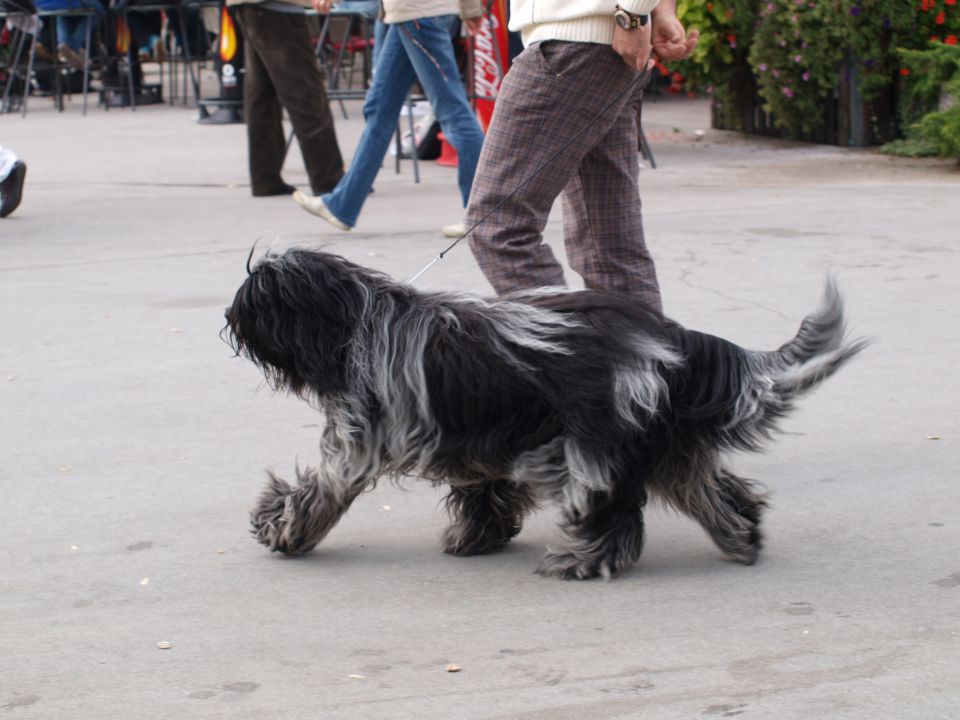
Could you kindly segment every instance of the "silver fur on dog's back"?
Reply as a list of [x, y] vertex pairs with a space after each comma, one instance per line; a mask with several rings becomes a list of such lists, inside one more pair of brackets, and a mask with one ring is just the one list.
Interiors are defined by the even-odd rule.
[[354, 500], [380, 478], [413, 475], [450, 486], [446, 505], [454, 521], [443, 538], [446, 551], [463, 555], [496, 551], [520, 531], [524, 515], [543, 501], [560, 505], [567, 545], [547, 553], [539, 572], [567, 578], [609, 577], [637, 562], [643, 543], [643, 507], [651, 494], [697, 519], [723, 551], [746, 564], [754, 561], [761, 546], [760, 520], [765, 501], [751, 482], [734, 476], [720, 461], [725, 450], [758, 448], [800, 395], [826, 379], [866, 344], [845, 339], [842, 303], [833, 281], [828, 282], [823, 307], [805, 320], [793, 340], [774, 352], [750, 352], [722, 339], [685, 329], [627, 297], [609, 293], [544, 289], [490, 301], [458, 293], [422, 292], [332, 255], [302, 250], [269, 255], [252, 269], [227, 312], [227, 337], [235, 349], [258, 364], [272, 384], [316, 403], [325, 415], [320, 465], [299, 472], [296, 486], [274, 476], [251, 515], [255, 537], [271, 549], [293, 554], [310, 551], [330, 530]]

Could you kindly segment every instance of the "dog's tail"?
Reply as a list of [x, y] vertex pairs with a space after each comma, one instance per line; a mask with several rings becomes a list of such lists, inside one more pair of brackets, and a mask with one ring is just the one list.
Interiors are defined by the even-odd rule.
[[868, 345], [865, 339], [850, 339], [847, 334], [842, 298], [832, 277], [827, 279], [821, 307], [803, 320], [795, 337], [777, 350], [770, 352], [746, 352], [746, 376], [741, 379], [740, 395], [725, 430], [731, 444], [748, 449], [756, 449], [776, 428], [777, 422], [792, 410], [795, 399], [814, 388], [833, 374]]
[[787, 403], [793, 398], [807, 392], [832, 375], [850, 359], [864, 349], [869, 343], [864, 339], [850, 340], [847, 335], [843, 301], [834, 279], [828, 276], [825, 287], [823, 300], [819, 309], [804, 319], [796, 336], [776, 351], [765, 354], [767, 367], [773, 381], [773, 390]]

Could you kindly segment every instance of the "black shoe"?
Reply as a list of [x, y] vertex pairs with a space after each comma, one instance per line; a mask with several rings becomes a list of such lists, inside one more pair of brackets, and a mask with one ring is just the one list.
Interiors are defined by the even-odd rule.
[[14, 164], [7, 178], [0, 183], [0, 218], [6, 217], [12, 213], [20, 204], [22, 197], [22, 190], [24, 183], [27, 168], [24, 162], [18, 160]]
[[291, 195], [296, 191], [296, 187], [284, 183], [276, 187], [261, 189], [253, 189], [251, 194], [255, 197], [263, 197], [287, 195]]

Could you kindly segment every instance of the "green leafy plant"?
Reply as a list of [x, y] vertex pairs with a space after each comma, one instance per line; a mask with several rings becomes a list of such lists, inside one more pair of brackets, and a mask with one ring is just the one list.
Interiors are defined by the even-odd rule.
[[710, 0], [678, 0], [678, 14], [685, 26], [701, 29], [700, 42], [691, 60], [671, 66], [674, 89], [711, 93], [735, 120], [740, 109], [750, 106], [749, 99], [756, 91], [777, 125], [789, 136], [807, 136], [824, 121], [824, 109], [834, 101], [842, 78], [849, 77], [871, 109], [880, 108], [879, 115], [870, 115], [878, 136], [887, 136], [897, 125], [892, 103], [899, 90], [901, 127], [908, 127], [931, 109], [919, 103], [911, 85], [915, 79], [897, 48], [923, 52], [934, 46], [957, 47], [960, 34], [960, 0]]
[[826, 101], [833, 96], [844, 57], [844, 27], [836, 22], [836, 11], [832, 4], [818, 0], [770, 0], [760, 9], [758, 25], [748, 59], [757, 78], [758, 90], [764, 101], [764, 108], [773, 114], [774, 121], [788, 136], [801, 137], [823, 123]]
[[842, 0], [836, 4], [837, 22], [842, 24], [849, 67], [856, 73], [861, 94], [868, 100], [873, 100], [895, 83], [900, 65], [900, 59], [897, 52], [897, 47], [921, 47], [926, 45], [927, 37], [921, 37], [922, 27], [918, 4], [912, 0]]
[[937, 42], [926, 50], [913, 50], [903, 49], [899, 52], [903, 60], [901, 113], [904, 124], [908, 126], [907, 142], [901, 147], [886, 148], [891, 152], [915, 149], [921, 147], [933, 149], [938, 155], [960, 157], [960, 46], [953, 44], [949, 45]]
[[752, 4], [747, 0], [741, 3], [729, 0], [715, 0], [708, 2], [697, 0], [678, 0], [677, 7], [678, 16], [685, 27], [699, 29], [700, 37], [692, 58], [670, 66], [670, 70], [681, 73], [685, 82], [685, 88], [692, 91], [711, 90], [713, 85], [724, 78], [737, 59], [736, 21], [739, 20], [737, 6], [745, 7]]
[[[700, 37], [692, 58], [661, 69], [671, 75], [673, 90], [706, 94], [714, 97], [721, 108], [739, 108], [754, 92], [753, 78], [748, 59], [760, 0], [678, 0], [677, 7], [678, 17], [686, 28], [700, 30]], [[734, 112], [728, 112], [728, 124], [740, 128], [739, 116]]]

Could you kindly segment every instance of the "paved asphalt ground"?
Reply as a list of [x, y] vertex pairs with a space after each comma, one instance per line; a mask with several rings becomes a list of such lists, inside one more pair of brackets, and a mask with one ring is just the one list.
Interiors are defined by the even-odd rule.
[[[791, 338], [831, 270], [839, 277], [854, 331], [874, 339], [871, 349], [804, 402], [766, 454], [737, 458], [736, 469], [769, 485], [768, 546], [754, 568], [727, 562], [693, 522], [651, 507], [647, 548], [639, 566], [612, 582], [560, 582], [531, 574], [545, 546], [558, 538], [554, 510], [541, 511], [504, 553], [460, 560], [440, 553], [441, 492], [418, 482], [403, 491], [385, 484], [362, 498], [316, 552], [295, 561], [268, 553], [247, 535], [247, 514], [270, 467], [289, 478], [296, 463], [316, 462], [319, 417], [304, 402], [271, 393], [252, 364], [234, 357], [217, 335], [252, 244], [320, 245], [401, 278], [413, 275], [445, 245], [437, 228], [460, 217], [454, 171], [429, 164], [417, 186], [406, 162], [400, 175], [385, 168], [353, 234], [339, 234], [283, 198], [250, 198], [243, 126], [199, 126], [188, 108], [159, 106], [80, 115], [77, 97], [62, 115], [36, 100], [27, 119], [0, 115], [0, 140], [30, 164], [23, 204], [0, 228], [0, 718], [118, 719], [655, 720], [944, 719], [960, 717], [960, 373], [960, 286], [960, 170], [951, 163], [893, 160], [872, 153], [754, 139], [708, 130], [708, 107], [700, 101], [662, 99], [647, 105], [644, 119], [660, 168], [641, 170], [645, 221], [669, 314], [686, 324], [762, 350]], [[490, 292], [464, 244], [423, 277], [420, 286]], [[337, 128], [349, 158], [363, 124], [357, 103]], [[301, 159], [293, 154], [286, 179], [304, 185]], [[559, 246], [559, 208], [548, 226], [547, 239]]]

